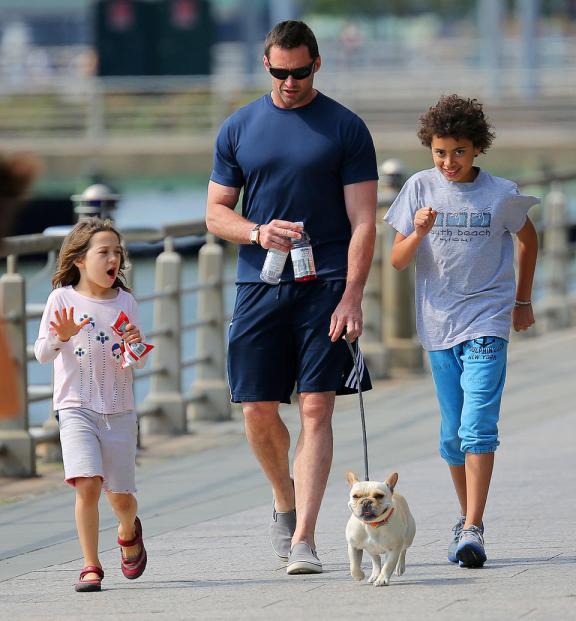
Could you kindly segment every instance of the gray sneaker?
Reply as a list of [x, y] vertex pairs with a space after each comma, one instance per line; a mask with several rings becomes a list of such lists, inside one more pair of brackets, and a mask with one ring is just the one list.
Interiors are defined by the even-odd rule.
[[453, 563], [458, 563], [458, 560], [456, 556], [456, 552], [460, 538], [461, 533], [465, 522], [465, 516], [461, 516], [457, 523], [452, 527], [453, 537], [448, 548], [448, 560]]
[[473, 568], [478, 568], [483, 566], [487, 558], [484, 547], [483, 530], [483, 526], [479, 527], [473, 525], [468, 528], [462, 530], [456, 554], [460, 567]]
[[296, 574], [305, 574], [322, 573], [322, 565], [315, 551], [306, 542], [301, 542], [294, 545], [291, 550], [288, 560], [287, 569], [287, 574], [293, 575]]
[[273, 506], [273, 513], [269, 528], [270, 541], [274, 552], [282, 560], [287, 561], [290, 554], [291, 542], [296, 526], [296, 513], [295, 509], [287, 512], [277, 512]]

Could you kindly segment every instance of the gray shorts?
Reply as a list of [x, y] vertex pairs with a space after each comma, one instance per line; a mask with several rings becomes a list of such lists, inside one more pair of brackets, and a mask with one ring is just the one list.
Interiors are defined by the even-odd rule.
[[135, 465], [137, 442], [137, 415], [133, 411], [107, 415], [103, 415], [85, 408], [65, 408], [58, 412], [65, 477], [65, 481], [74, 486], [76, 477], [101, 477], [106, 491], [121, 493], [132, 493], [136, 492], [135, 481]]

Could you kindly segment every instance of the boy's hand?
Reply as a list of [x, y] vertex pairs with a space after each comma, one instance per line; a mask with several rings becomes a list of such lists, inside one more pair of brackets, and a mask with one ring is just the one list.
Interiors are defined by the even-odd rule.
[[414, 226], [416, 235], [421, 238], [426, 236], [434, 225], [438, 212], [433, 210], [431, 207], [424, 207], [417, 211], [414, 218]]
[[514, 329], [517, 332], [526, 330], [535, 323], [532, 306], [530, 305], [524, 305], [520, 306], [514, 306], [512, 313], [512, 321]]
[[50, 325], [54, 330], [60, 340], [64, 342], [68, 341], [71, 337], [76, 335], [82, 328], [90, 322], [89, 318], [84, 319], [78, 324], [75, 323], [74, 318], [74, 307], [70, 307], [69, 311], [65, 308], [63, 308], [60, 313], [57, 309], [55, 312], [55, 321], [50, 323]]
[[134, 342], [134, 343], [141, 342], [141, 335], [139, 329], [134, 324], [128, 323], [122, 337], [125, 343], [129, 343]]

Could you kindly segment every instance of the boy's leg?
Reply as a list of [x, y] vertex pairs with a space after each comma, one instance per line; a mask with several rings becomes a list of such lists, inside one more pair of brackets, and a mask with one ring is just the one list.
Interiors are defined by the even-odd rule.
[[[99, 515], [98, 504], [102, 486], [102, 478], [97, 477], [77, 477], [74, 481], [76, 493], [75, 516], [78, 535], [84, 559], [83, 567], [92, 566], [102, 567], [98, 557]], [[96, 573], [89, 573], [83, 579], [88, 580], [96, 580], [100, 578]]]
[[458, 498], [461, 510], [461, 516], [467, 516], [467, 483], [466, 465], [449, 465], [450, 473]]
[[469, 528], [472, 524], [482, 529], [482, 521], [492, 474], [494, 461], [494, 452], [489, 453], [466, 453], [465, 476], [467, 487], [467, 512], [462, 514], [467, 517], [463, 528]]
[[501, 397], [505, 380], [506, 368], [507, 343], [504, 339], [493, 337], [485, 337], [466, 342], [462, 356], [464, 367], [462, 378], [462, 387], [464, 391], [464, 402], [462, 412], [462, 422], [459, 434], [462, 441], [461, 448], [466, 454], [467, 510], [465, 528], [474, 525], [480, 529], [490, 483], [494, 460], [494, 453], [498, 445], [498, 425]]

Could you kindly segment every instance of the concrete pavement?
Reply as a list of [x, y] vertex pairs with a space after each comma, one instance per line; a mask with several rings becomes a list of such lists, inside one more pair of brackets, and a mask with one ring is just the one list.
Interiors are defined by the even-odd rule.
[[[346, 619], [362, 616], [404, 619], [567, 619], [576, 616], [576, 546], [573, 533], [576, 526], [576, 418], [574, 376], [576, 329], [513, 343], [502, 413], [501, 440], [485, 521], [488, 562], [482, 570], [464, 570], [446, 561], [446, 548], [458, 511], [447, 468], [436, 453], [438, 419], [432, 384], [428, 376], [381, 383], [365, 396], [371, 478], [384, 479], [393, 469], [399, 472], [398, 490], [407, 498], [417, 523], [416, 539], [408, 553], [406, 575], [393, 578], [389, 588], [355, 583], [349, 575], [344, 530], [348, 517], [345, 469], [363, 473], [357, 398], [339, 398], [335, 419], [335, 461], [318, 524], [317, 545], [326, 572], [315, 576], [288, 576], [269, 548], [266, 532], [271, 506], [270, 491], [244, 441], [141, 467], [138, 473], [140, 509], [150, 564], [138, 581], [129, 582], [121, 576], [112, 515], [102, 503], [101, 557], [106, 573], [102, 594], [76, 594], [72, 589], [80, 568], [79, 549], [74, 531], [72, 491], [64, 489], [0, 507], [0, 614], [3, 619], [157, 619]], [[297, 412], [293, 406], [284, 412], [290, 429], [297, 429]]]

